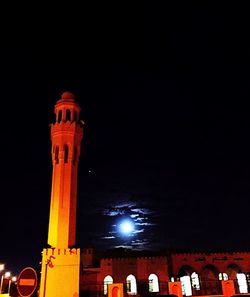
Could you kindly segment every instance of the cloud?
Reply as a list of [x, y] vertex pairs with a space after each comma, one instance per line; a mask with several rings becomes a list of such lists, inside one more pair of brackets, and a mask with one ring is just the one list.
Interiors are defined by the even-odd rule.
[[129, 249], [133, 246], [129, 245], [116, 245], [115, 248], [125, 248]]
[[135, 223], [135, 225], [142, 226], [154, 226], [157, 224], [153, 223], [143, 222], [141, 223]]
[[146, 219], [147, 218], [141, 217], [139, 217], [134, 220], [135, 222], [140, 221], [142, 221]]
[[144, 229], [139, 229], [141, 230], [134, 230], [133, 233], [135, 234], [144, 232]]
[[113, 216], [124, 215], [130, 213], [132, 208], [136, 206], [137, 205], [133, 202], [127, 201], [122, 201], [118, 204], [114, 204], [111, 206], [102, 210], [102, 214], [105, 216]]
[[135, 212], [141, 214], [147, 215], [152, 213], [153, 212], [148, 209], [144, 208], [134, 208], [130, 210], [133, 212]]
[[132, 242], [132, 245], [134, 246], [138, 245], [136, 246], [140, 246], [145, 245], [146, 241], [140, 240], [142, 241], [139, 240], [135, 242]]
[[[104, 241], [109, 248], [124, 248], [145, 249], [149, 245], [149, 241], [150, 237], [152, 237], [149, 233], [149, 226], [157, 225], [150, 221], [154, 215], [154, 211], [152, 209], [148, 209], [143, 201], [137, 201], [135, 202], [128, 199], [115, 200], [107, 199], [108, 203], [102, 209], [97, 206], [96, 210], [99, 214], [103, 215], [106, 219], [106, 223], [104, 227], [106, 227], [106, 231], [104, 231], [97, 241]], [[124, 219], [124, 218], [132, 221], [137, 228], [130, 233], [125, 236], [119, 232], [118, 227], [120, 219]]]
[[125, 210], [121, 209], [104, 209], [102, 212], [103, 215], [106, 216], [116, 216], [125, 214]]
[[139, 214], [131, 214], [130, 216], [131, 218], [135, 218], [139, 216]]

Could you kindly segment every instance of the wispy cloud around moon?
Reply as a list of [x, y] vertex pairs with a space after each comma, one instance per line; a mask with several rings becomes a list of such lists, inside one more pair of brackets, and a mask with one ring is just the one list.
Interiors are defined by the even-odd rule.
[[[118, 202], [111, 203], [104, 208], [98, 210], [105, 219], [109, 222], [109, 226], [107, 222], [107, 227], [106, 234], [101, 235], [101, 240], [107, 240], [107, 243], [110, 248], [124, 247], [129, 248], [143, 249], [147, 247], [148, 243], [148, 234], [150, 234], [147, 229], [155, 225], [156, 224], [151, 221], [152, 217], [153, 211], [143, 205], [144, 203], [127, 200], [122, 200]], [[125, 235], [120, 232], [118, 227], [119, 227], [120, 222], [125, 219], [130, 219], [134, 224], [134, 229], [130, 233]]]

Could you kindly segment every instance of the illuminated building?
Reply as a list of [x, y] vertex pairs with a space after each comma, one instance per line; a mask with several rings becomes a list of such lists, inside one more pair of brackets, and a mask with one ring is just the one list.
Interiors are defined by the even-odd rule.
[[103, 296], [107, 291], [107, 284], [112, 283], [123, 283], [125, 290], [124, 294], [142, 296], [170, 294], [169, 283], [177, 281], [181, 283], [183, 296], [227, 295], [223, 289], [223, 285], [229, 281], [232, 282], [228, 296], [232, 296], [233, 294], [250, 293], [250, 252], [196, 253], [164, 252], [136, 251], [119, 249], [111, 251], [101, 252], [95, 252], [93, 248], [87, 248], [83, 250], [82, 260], [83, 266], [81, 273], [81, 289], [87, 296]]
[[78, 165], [80, 154], [80, 150], [83, 133], [82, 122], [79, 118], [80, 114], [80, 107], [76, 102], [73, 94], [66, 91], [56, 103], [54, 111], [56, 116], [55, 123], [51, 124], [52, 159], [53, 169], [52, 175], [51, 196], [48, 238], [48, 243], [51, 247], [43, 249], [42, 256], [42, 267], [39, 293], [41, 297], [75, 297], [79, 296], [80, 249], [75, 247], [76, 225], [77, 179]]

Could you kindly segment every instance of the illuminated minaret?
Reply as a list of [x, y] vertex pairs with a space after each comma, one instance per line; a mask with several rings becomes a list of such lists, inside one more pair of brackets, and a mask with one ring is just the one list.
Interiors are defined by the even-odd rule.
[[77, 174], [81, 142], [83, 134], [83, 129], [79, 119], [80, 109], [79, 105], [75, 102], [73, 94], [66, 92], [62, 94], [61, 99], [57, 101], [55, 108], [56, 122], [51, 125], [52, 158], [53, 168], [51, 194], [50, 215], [49, 224], [48, 243], [51, 247], [62, 248], [72, 247], [75, 245], [76, 223]]
[[77, 196], [77, 175], [81, 144], [83, 133], [83, 122], [79, 120], [80, 114], [80, 107], [76, 102], [72, 93], [68, 92], [64, 92], [59, 100], [56, 102], [54, 110], [55, 114], [55, 123], [51, 124], [51, 141], [52, 145], [51, 149], [53, 169], [52, 176], [51, 195], [48, 240], [49, 248], [44, 248], [42, 254], [42, 264], [39, 297], [79, 297], [80, 253], [80, 248], [75, 248], [76, 240], [76, 218]]

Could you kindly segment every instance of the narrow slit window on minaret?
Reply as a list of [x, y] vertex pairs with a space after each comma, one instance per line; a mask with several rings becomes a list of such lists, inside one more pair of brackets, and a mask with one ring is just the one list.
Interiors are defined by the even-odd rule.
[[60, 147], [56, 146], [55, 151], [55, 163], [58, 164], [59, 162], [59, 148]]
[[59, 110], [58, 117], [58, 122], [60, 123], [62, 120], [62, 110]]
[[64, 148], [64, 163], [68, 163], [68, 159], [69, 151], [68, 145], [65, 145]]
[[70, 121], [70, 115], [71, 113], [69, 109], [67, 109], [66, 112], [66, 121]]

